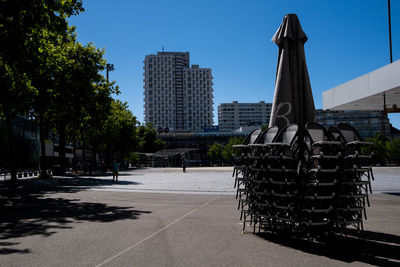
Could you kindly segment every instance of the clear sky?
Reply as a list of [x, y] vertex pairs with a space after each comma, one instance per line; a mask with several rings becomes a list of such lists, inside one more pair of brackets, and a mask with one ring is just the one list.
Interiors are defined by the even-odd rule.
[[[190, 51], [190, 63], [212, 69], [214, 87], [214, 122], [218, 123], [217, 108], [219, 104], [235, 101], [244, 102], [272, 101], [273, 99], [278, 47], [270, 41], [282, 21], [285, 14], [296, 13], [308, 38], [305, 47], [306, 57], [316, 108], [322, 108], [322, 92], [381, 67], [389, 63], [388, 11], [387, 0], [241, 0], [83, 0], [84, 12], [70, 19], [70, 24], [77, 26], [78, 40], [83, 43], [93, 42], [98, 48], [105, 48], [105, 58], [116, 67], [110, 74], [110, 80], [115, 80], [122, 92], [117, 98], [128, 102], [130, 109], [139, 121], [143, 122], [143, 62], [145, 55], [158, 53], [164, 45], [165, 51]], [[400, 60], [400, 0], [391, 0], [393, 61]], [[395, 127], [400, 128], [400, 114], [390, 115], [391, 121]]]

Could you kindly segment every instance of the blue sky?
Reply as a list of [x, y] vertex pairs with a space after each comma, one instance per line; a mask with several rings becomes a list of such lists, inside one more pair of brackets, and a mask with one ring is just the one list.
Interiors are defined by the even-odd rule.
[[[322, 108], [322, 92], [350, 80], [381, 67], [389, 63], [388, 18], [387, 1], [367, 0], [268, 0], [204, 0], [198, 1], [184, 0], [83, 0], [84, 12], [70, 19], [70, 24], [77, 26], [78, 40], [83, 43], [93, 42], [98, 48], [105, 48], [105, 58], [116, 67], [110, 74], [110, 80], [115, 80], [122, 92], [117, 98], [128, 102], [130, 109], [139, 121], [143, 122], [143, 62], [145, 55], [157, 53], [164, 45], [165, 51], [189, 51], [191, 64], [198, 64], [202, 67], [212, 68], [214, 87], [214, 121], [217, 122], [217, 104], [235, 101], [244, 102], [272, 101], [274, 92], [275, 75], [277, 62], [278, 47], [270, 41], [282, 21], [285, 14], [296, 13], [308, 38], [305, 48], [306, 57], [316, 108]], [[400, 1], [391, 0], [393, 61], [400, 60]], [[391, 121], [395, 127], [400, 128], [400, 114], [390, 115]]]

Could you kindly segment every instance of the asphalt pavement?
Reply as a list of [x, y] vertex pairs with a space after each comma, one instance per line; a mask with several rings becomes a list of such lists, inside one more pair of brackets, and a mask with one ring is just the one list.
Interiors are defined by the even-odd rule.
[[364, 224], [365, 230], [361, 236], [353, 235], [338, 237], [327, 244], [266, 234], [262, 235], [243, 233], [233, 187], [232, 168], [225, 168], [188, 168], [186, 174], [180, 169], [140, 169], [121, 173], [118, 184], [112, 183], [110, 176], [61, 177], [45, 180], [32, 180], [13, 191], [0, 186], [0, 266], [245, 266], [320, 266], [365, 265], [400, 265], [400, 168], [375, 168], [374, 194], [370, 196], [371, 206], [367, 210], [368, 219]]

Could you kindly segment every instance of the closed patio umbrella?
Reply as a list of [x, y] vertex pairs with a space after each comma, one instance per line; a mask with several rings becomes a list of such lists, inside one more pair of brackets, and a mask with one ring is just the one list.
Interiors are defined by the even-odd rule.
[[315, 121], [315, 109], [310, 82], [306, 64], [304, 49], [304, 44], [307, 40], [307, 36], [303, 31], [298, 18], [296, 14], [288, 14], [283, 19], [282, 23], [273, 37], [271, 41], [279, 46], [279, 53], [277, 70], [276, 75], [275, 91], [269, 127], [277, 126], [281, 129], [290, 124], [297, 124], [299, 127], [299, 136], [301, 139], [304, 135], [304, 126], [309, 121]]

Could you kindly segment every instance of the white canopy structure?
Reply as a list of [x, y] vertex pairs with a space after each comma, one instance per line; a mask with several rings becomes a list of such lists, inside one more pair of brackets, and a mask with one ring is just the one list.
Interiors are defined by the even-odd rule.
[[322, 93], [323, 101], [323, 110], [384, 110], [384, 96], [385, 94], [387, 112], [400, 112], [400, 99], [400, 60], [399, 60], [390, 64], [364, 75], [326, 91]]

